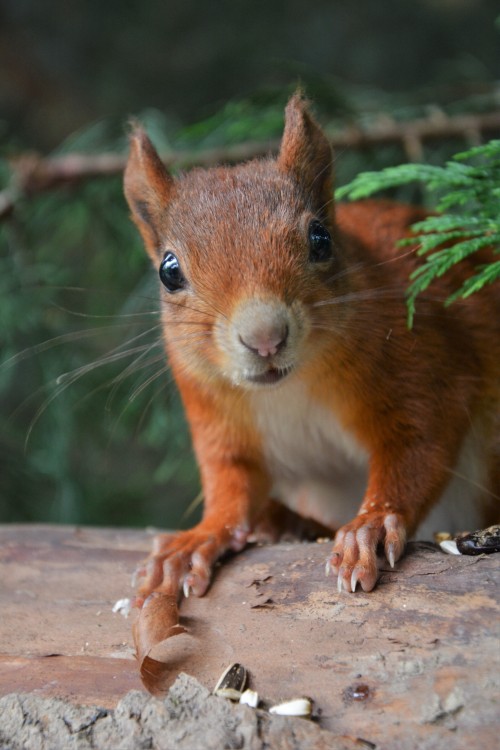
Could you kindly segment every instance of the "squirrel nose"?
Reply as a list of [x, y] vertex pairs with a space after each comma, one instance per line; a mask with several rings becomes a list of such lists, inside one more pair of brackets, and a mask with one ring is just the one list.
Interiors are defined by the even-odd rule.
[[239, 340], [244, 346], [255, 354], [263, 358], [277, 354], [286, 344], [289, 331], [287, 324], [282, 324], [269, 330], [258, 330], [245, 332], [244, 338], [240, 333]]

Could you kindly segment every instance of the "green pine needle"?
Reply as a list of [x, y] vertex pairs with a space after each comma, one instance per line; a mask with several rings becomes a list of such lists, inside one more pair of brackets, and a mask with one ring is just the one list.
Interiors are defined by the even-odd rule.
[[[438, 213], [412, 225], [413, 238], [400, 241], [401, 246], [418, 244], [418, 254], [426, 256], [424, 264], [412, 274], [407, 294], [408, 316], [408, 326], [412, 326], [415, 312], [416, 300], [419, 294], [427, 289], [432, 282], [446, 273], [457, 263], [486, 247], [492, 247], [495, 253], [500, 252], [500, 140], [493, 140], [488, 143], [457, 154], [443, 168], [424, 164], [408, 164], [387, 168], [379, 172], [367, 172], [359, 174], [352, 182], [336, 190], [336, 198], [362, 199], [382, 190], [398, 187], [416, 181], [421, 182], [428, 191], [436, 193], [435, 209]], [[464, 299], [500, 278], [500, 261], [494, 261], [487, 265], [477, 265], [475, 274], [449, 296], [445, 304], [449, 305], [458, 299]]]

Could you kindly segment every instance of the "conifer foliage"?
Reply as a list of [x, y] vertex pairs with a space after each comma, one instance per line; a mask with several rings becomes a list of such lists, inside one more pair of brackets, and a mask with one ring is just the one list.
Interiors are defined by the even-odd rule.
[[[386, 168], [378, 172], [363, 172], [349, 183], [336, 190], [336, 198], [362, 199], [382, 190], [398, 187], [416, 181], [423, 183], [424, 189], [437, 195], [435, 209], [437, 213], [413, 225], [412, 229], [419, 247], [417, 252], [425, 257], [425, 261], [411, 276], [407, 296], [409, 327], [413, 322], [417, 296], [428, 288], [434, 279], [442, 276], [455, 264], [472, 255], [483, 248], [493, 247], [495, 254], [500, 254], [500, 140], [493, 140], [485, 144], [457, 154], [442, 167], [425, 164], [406, 164]], [[460, 298], [465, 298], [500, 278], [500, 257], [487, 265], [478, 263], [474, 274], [445, 301], [446, 306]], [[402, 246], [415, 244], [415, 238], [400, 241]]]

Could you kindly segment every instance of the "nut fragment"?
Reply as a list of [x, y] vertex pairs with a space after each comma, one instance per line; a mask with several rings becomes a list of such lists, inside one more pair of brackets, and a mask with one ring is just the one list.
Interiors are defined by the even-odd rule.
[[440, 542], [440, 546], [442, 550], [448, 554], [455, 555], [459, 555], [461, 554], [459, 550], [455, 541], [451, 540], [445, 540]]
[[269, 713], [286, 716], [310, 717], [312, 712], [312, 703], [310, 699], [306, 698], [298, 698], [272, 706], [269, 710]]
[[214, 694], [220, 697], [228, 699], [234, 701], [241, 702], [242, 693], [239, 691], [229, 687], [224, 687], [222, 688], [218, 688], [214, 690]]
[[[217, 683], [214, 689], [214, 693], [220, 695], [220, 691], [229, 689], [235, 691], [241, 694], [244, 690], [247, 679], [247, 673], [245, 668], [239, 663], [234, 663], [227, 668], [222, 674]], [[239, 700], [239, 694], [238, 697], [234, 700]]]
[[132, 607], [130, 598], [124, 598], [117, 601], [114, 605], [112, 609], [113, 613], [120, 613], [123, 617], [127, 618], [129, 615]]
[[444, 541], [451, 540], [453, 536], [448, 532], [443, 532], [435, 532], [433, 536], [436, 543], [439, 544]]
[[468, 555], [491, 554], [491, 553], [500, 552], [500, 525], [495, 525], [485, 529], [476, 531], [472, 533], [457, 537], [456, 541], [458, 549], [461, 554]]
[[259, 701], [259, 697], [257, 692], [250, 689], [246, 689], [241, 695], [239, 700], [240, 704], [248, 705], [253, 708], [257, 708]]

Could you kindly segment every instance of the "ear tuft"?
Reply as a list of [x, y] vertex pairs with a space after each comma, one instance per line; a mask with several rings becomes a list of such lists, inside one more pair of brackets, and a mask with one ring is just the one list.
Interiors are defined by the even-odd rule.
[[290, 99], [285, 110], [285, 126], [280, 151], [277, 162], [279, 168], [293, 175], [306, 191], [306, 196], [311, 199], [316, 210], [331, 203], [333, 190], [332, 175], [332, 151], [327, 137], [310, 113], [309, 104], [300, 89]]
[[132, 217], [141, 233], [148, 252], [155, 258], [160, 243], [161, 231], [165, 213], [171, 198], [173, 180], [164, 165], [142, 126], [136, 122], [131, 122], [130, 152], [124, 175], [124, 190], [126, 198], [132, 213]]

